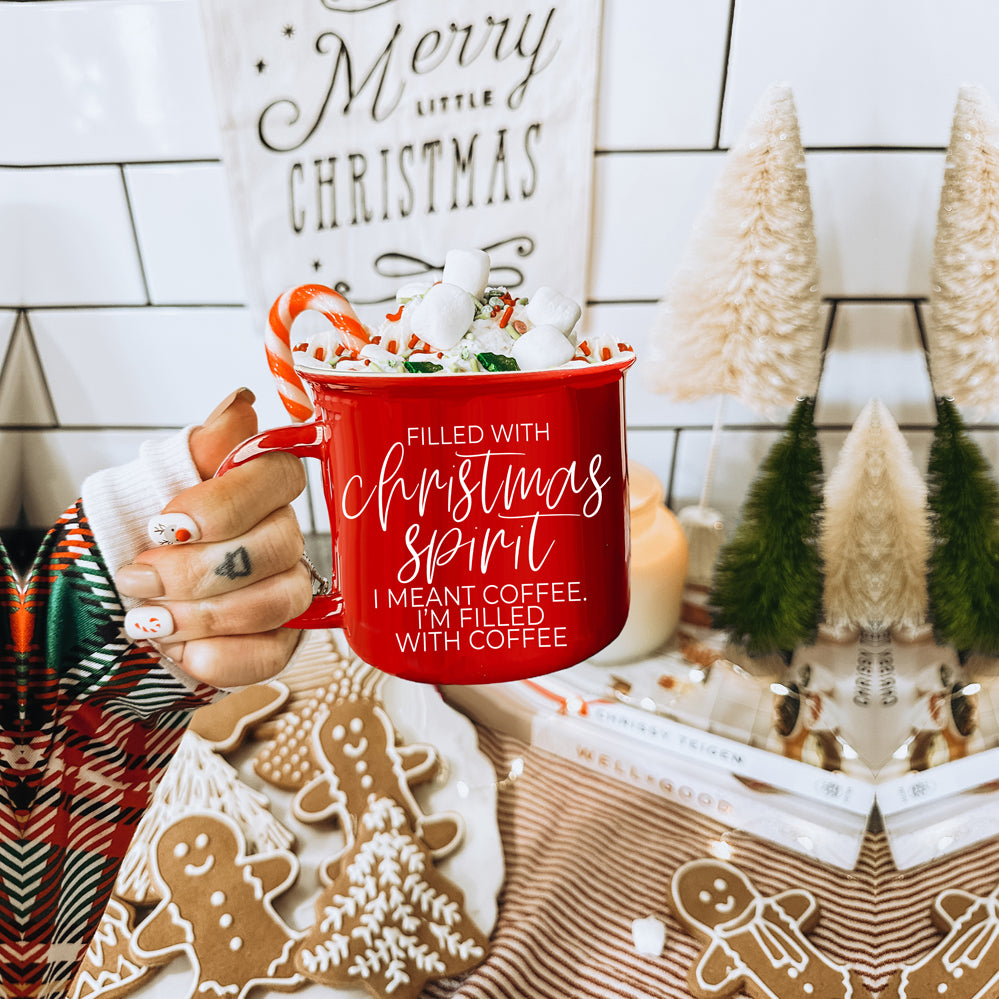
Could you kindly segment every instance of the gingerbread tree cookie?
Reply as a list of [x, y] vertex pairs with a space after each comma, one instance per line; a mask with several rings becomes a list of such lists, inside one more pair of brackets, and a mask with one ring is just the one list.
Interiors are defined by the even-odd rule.
[[706, 945], [687, 975], [691, 992], [699, 999], [714, 999], [743, 990], [756, 999], [870, 999], [870, 993], [853, 970], [831, 961], [807, 940], [804, 933], [818, 920], [816, 899], [808, 892], [793, 889], [773, 896], [762, 896], [740, 870], [728, 863], [705, 859], [686, 863], [675, 872], [671, 887], [671, 904], [681, 924]]
[[137, 961], [130, 951], [130, 944], [134, 931], [135, 909], [111, 897], [69, 992], [69, 999], [117, 999], [132, 992], [151, 975], [158, 969]]
[[195, 970], [188, 998], [211, 996], [244, 999], [257, 985], [280, 991], [290, 991], [303, 981], [294, 968], [294, 951], [298, 936], [273, 909], [272, 900], [291, 886], [298, 874], [299, 863], [291, 852], [279, 851], [248, 856], [245, 838], [233, 820], [218, 814], [203, 813], [186, 816], [164, 830], [153, 847], [153, 867], [163, 900], [137, 928], [131, 945], [135, 957], [159, 965], [184, 952]]
[[[289, 692], [289, 699], [283, 707], [284, 712], [300, 713], [307, 703], [311, 701], [316, 690], [327, 685], [337, 671], [357, 659], [341, 632], [329, 629], [318, 629], [306, 633], [292, 659], [280, 675], [280, 682]], [[283, 725], [282, 718], [278, 716], [254, 723], [251, 733], [255, 739], [263, 741], [273, 739]]]
[[213, 751], [205, 740], [190, 731], [185, 734], [138, 827], [119, 871], [115, 891], [120, 898], [137, 904], [158, 902], [160, 897], [150, 870], [150, 846], [157, 833], [184, 815], [201, 811], [211, 811], [227, 815], [234, 820], [245, 836], [252, 852], [287, 849], [294, 843], [294, 836], [270, 813], [270, 804], [266, 796], [241, 781], [236, 770]]
[[292, 807], [296, 818], [305, 823], [338, 820], [349, 848], [356, 831], [356, 824], [373, 799], [389, 797], [404, 809], [413, 827], [439, 860], [457, 847], [463, 835], [463, 820], [455, 812], [425, 816], [412, 794], [411, 785], [430, 779], [440, 764], [435, 750], [429, 745], [399, 746], [394, 726], [377, 696], [385, 675], [355, 658], [335, 664], [332, 681], [317, 689], [300, 711], [285, 714], [280, 732], [257, 755], [252, 763], [258, 775], [279, 787], [297, 791]]
[[935, 900], [932, 912], [933, 922], [946, 934], [940, 943], [918, 962], [902, 966], [892, 977], [878, 999], [918, 999], [943, 996], [947, 999], [996, 999], [999, 995], [999, 886], [987, 896], [977, 896], [962, 890], [945, 890]]
[[427, 847], [416, 836], [406, 811], [387, 797], [372, 802], [361, 818], [355, 842], [331, 873], [332, 883], [315, 901], [316, 923], [303, 939], [296, 956], [296, 965], [308, 979], [337, 988], [362, 986], [378, 999], [416, 999], [427, 981], [464, 972], [483, 961], [489, 942], [464, 911], [462, 891], [437, 871]]

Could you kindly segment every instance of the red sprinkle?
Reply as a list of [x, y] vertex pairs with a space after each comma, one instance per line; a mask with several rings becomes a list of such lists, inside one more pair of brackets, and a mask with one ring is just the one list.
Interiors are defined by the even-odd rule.
[[308, 344], [304, 342], [298, 344], [293, 347], [293, 352], [302, 352], [308, 350]]
[[578, 346], [578, 348], [586, 357], [590, 356], [592, 352], [587, 340], [583, 340]]
[[408, 345], [408, 349], [413, 350], [420, 343], [420, 339], [415, 333], [411, 335]]
[[507, 307], [498, 325], [501, 329], [506, 327], [512, 315], [513, 310], [513, 306], [512, 304]]
[[395, 339], [391, 339], [388, 343], [386, 348], [389, 352], [394, 353], [398, 353], [399, 347], [399, 342]]
[[324, 361], [326, 358], [326, 350], [322, 347], [317, 347], [314, 352], [314, 356], [316, 360], [320, 361]]
[[396, 313], [390, 314], [386, 314], [386, 319], [392, 322], [400, 321], [405, 306], [400, 306]]
[[601, 348], [600, 353], [601, 360], [606, 361], [610, 359], [612, 355], [609, 347], [605, 346]]
[[626, 351], [633, 352], [632, 346], [624, 342], [618, 342], [617, 346], [619, 351]]

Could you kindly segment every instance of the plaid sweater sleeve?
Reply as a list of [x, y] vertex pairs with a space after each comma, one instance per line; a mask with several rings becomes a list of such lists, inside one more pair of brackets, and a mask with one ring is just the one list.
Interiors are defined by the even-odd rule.
[[25, 583], [19, 587], [5, 555], [1, 564], [3, 592], [11, 612], [5, 624], [3, 670], [0, 679], [0, 993], [10, 997], [64, 997], [108, 899], [123, 856], [155, 786], [181, 738], [191, 711], [216, 697], [218, 691], [172, 672], [150, 648], [131, 644], [122, 631], [124, 609], [81, 503], [76, 503], [50, 532]]

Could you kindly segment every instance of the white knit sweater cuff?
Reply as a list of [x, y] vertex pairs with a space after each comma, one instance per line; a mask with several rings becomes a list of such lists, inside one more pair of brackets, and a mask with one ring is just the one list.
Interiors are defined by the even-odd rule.
[[[112, 577], [121, 566], [132, 561], [138, 553], [153, 546], [147, 532], [148, 521], [160, 512], [177, 493], [200, 482], [201, 478], [190, 454], [189, 437], [192, 426], [166, 439], [144, 443], [136, 460], [125, 465], [97, 472], [85, 480], [82, 491], [83, 509], [107, 568]], [[129, 610], [141, 602], [122, 597], [125, 609]]]

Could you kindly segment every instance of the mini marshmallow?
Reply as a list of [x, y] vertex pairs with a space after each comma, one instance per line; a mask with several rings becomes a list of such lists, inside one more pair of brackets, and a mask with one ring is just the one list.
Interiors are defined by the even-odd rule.
[[421, 297], [428, 291], [433, 282], [422, 281], [424, 282], [413, 281], [403, 285], [397, 291], [395, 296], [397, 303], [402, 304], [411, 299]]
[[514, 342], [511, 352], [521, 370], [539, 370], [557, 367], [571, 360], [574, 355], [574, 347], [559, 328], [551, 325], [538, 325], [529, 330]]
[[525, 315], [534, 326], [552, 325], [568, 336], [579, 319], [581, 314], [580, 306], [574, 301], [560, 292], [550, 287], [542, 286], [531, 295], [525, 308]]
[[632, 923], [632, 934], [636, 950], [642, 955], [654, 957], [661, 955], [665, 945], [666, 931], [665, 924], [653, 915], [642, 919], [635, 919]]
[[437, 350], [446, 351], [456, 345], [469, 328], [474, 319], [475, 309], [471, 295], [464, 289], [454, 284], [442, 283], [430, 288], [413, 310], [411, 325], [414, 333]]
[[490, 268], [490, 258], [483, 250], [455, 249], [447, 252], [443, 272], [443, 282], [456, 285], [481, 300], [487, 285]]

